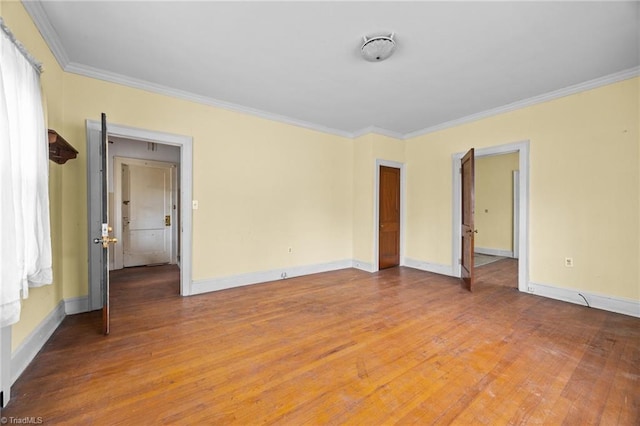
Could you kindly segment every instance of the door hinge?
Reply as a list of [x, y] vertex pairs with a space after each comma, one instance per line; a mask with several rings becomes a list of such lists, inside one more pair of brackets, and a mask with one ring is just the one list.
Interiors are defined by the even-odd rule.
[[460, 257], [458, 260], [458, 264], [461, 265], [462, 265], [462, 260]]

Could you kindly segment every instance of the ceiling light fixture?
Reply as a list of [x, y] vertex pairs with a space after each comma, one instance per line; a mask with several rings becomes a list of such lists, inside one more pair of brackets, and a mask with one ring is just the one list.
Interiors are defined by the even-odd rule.
[[382, 61], [390, 57], [395, 49], [396, 43], [394, 40], [394, 32], [387, 36], [375, 36], [368, 39], [363, 36], [364, 42], [361, 48], [362, 55], [367, 61], [376, 62]]

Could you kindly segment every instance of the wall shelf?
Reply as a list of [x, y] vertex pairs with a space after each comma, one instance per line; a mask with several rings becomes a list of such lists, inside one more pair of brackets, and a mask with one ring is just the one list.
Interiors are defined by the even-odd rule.
[[78, 151], [54, 130], [48, 129], [49, 149], [49, 159], [59, 164], [64, 164], [67, 160], [77, 158]]

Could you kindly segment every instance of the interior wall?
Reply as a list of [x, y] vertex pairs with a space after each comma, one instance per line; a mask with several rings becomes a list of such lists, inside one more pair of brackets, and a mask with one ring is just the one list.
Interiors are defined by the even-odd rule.
[[193, 136], [193, 198], [199, 200], [199, 209], [193, 211], [193, 280], [207, 279], [276, 268], [312, 265], [344, 260], [352, 258], [352, 212], [353, 152], [351, 139], [327, 134], [190, 102], [63, 72], [19, 2], [3, 2], [3, 16], [18, 38], [44, 64], [43, 85], [48, 101], [49, 123], [80, 151], [77, 159], [70, 161], [52, 174], [52, 231], [54, 242], [54, 269], [55, 285], [35, 289], [27, 300], [21, 321], [14, 326], [13, 347], [17, 347], [62, 300], [87, 296], [87, 259], [86, 141], [85, 119], [98, 120], [102, 111], [107, 114], [109, 122], [127, 126]]
[[[313, 264], [350, 258], [351, 250], [351, 187], [343, 183], [351, 181], [351, 145], [348, 139], [324, 134], [246, 115], [188, 102], [74, 75], [67, 74], [64, 81], [71, 94], [65, 106], [66, 119], [76, 127], [69, 132], [82, 139], [85, 117], [99, 117], [101, 111], [106, 112], [109, 121], [123, 125], [193, 136], [194, 144], [193, 184], [194, 198], [199, 201], [199, 209], [193, 211], [193, 280], [225, 276], [280, 267]], [[74, 294], [84, 294], [86, 285], [73, 287]]]
[[370, 271], [376, 263], [377, 254], [374, 249], [375, 229], [374, 218], [375, 178], [376, 174], [375, 161], [379, 159], [404, 163], [405, 159], [405, 141], [377, 134], [371, 133], [357, 138], [353, 140], [354, 160], [353, 165], [354, 187], [353, 196], [353, 258], [356, 263], [356, 267]]
[[[638, 78], [634, 78], [411, 139], [406, 142], [409, 176], [409, 207], [407, 256], [422, 261], [451, 266], [452, 250], [452, 183], [451, 159], [453, 154], [467, 151], [471, 147], [481, 148], [526, 140], [530, 140], [530, 278], [532, 282], [636, 300], [640, 300], [639, 270], [635, 265], [640, 255], [638, 218], [640, 193], [638, 111]], [[565, 256], [574, 258], [574, 267], [568, 269], [564, 264]]]
[[[114, 187], [114, 176], [116, 172], [114, 161], [114, 157], [122, 157], [130, 159], [150, 160], [176, 164], [176, 168], [173, 172], [172, 185], [172, 202], [176, 207], [174, 213], [174, 221], [172, 233], [172, 247], [173, 253], [177, 253], [178, 239], [176, 220], [178, 209], [178, 201], [180, 166], [180, 147], [156, 143], [152, 146], [149, 142], [137, 140], [132, 140], [116, 137], [110, 137], [108, 149], [108, 162], [107, 167], [110, 172], [108, 176], [107, 186], [109, 194], [109, 221], [115, 230], [117, 226], [122, 226], [120, 218], [116, 218], [116, 212], [119, 212], [115, 204], [117, 188]], [[122, 263], [122, 244], [114, 246], [115, 253], [110, 253], [109, 260], [109, 270], [115, 270], [117, 265], [116, 257], [120, 258], [120, 267]], [[117, 232], [113, 234], [122, 240], [122, 232]]]
[[[108, 169], [113, 171], [114, 157], [123, 157], [136, 159], [157, 161], [180, 164], [180, 147], [163, 144], [155, 144], [155, 150], [152, 150], [147, 141], [130, 140], [119, 138], [110, 138], [110, 142], [108, 148]], [[113, 172], [108, 177], [108, 192], [114, 193], [113, 180]]]
[[519, 156], [517, 152], [508, 154], [480, 157], [475, 157], [475, 227], [478, 231], [475, 240], [476, 249], [500, 252], [513, 252], [513, 171], [519, 169]]
[[[52, 239], [53, 285], [29, 289], [29, 299], [23, 300], [22, 305], [21, 320], [12, 326], [12, 352], [16, 350], [27, 335], [41, 323], [56, 307], [62, 298], [64, 277], [63, 261], [64, 251], [64, 237], [61, 231], [64, 218], [62, 199], [63, 193], [66, 189], [63, 184], [63, 176], [64, 170], [74, 166], [74, 160], [70, 160], [64, 166], [49, 161], [49, 193], [50, 199]], [[20, 42], [22, 42], [31, 54], [44, 64], [44, 71], [41, 75], [47, 123], [48, 127], [57, 131], [66, 138], [64, 121], [62, 111], [62, 96], [64, 89], [62, 76], [63, 72], [29, 17], [20, 2], [0, 0], [2, 16], [6, 24]], [[75, 146], [74, 141], [67, 139]]]
[[[640, 215], [639, 86], [636, 78], [403, 141], [371, 133], [352, 140], [63, 72], [20, 2], [1, 0], [3, 18], [25, 47], [45, 65], [42, 80], [47, 106], [49, 127], [57, 130], [80, 151], [78, 158], [60, 166], [50, 163], [50, 181], [54, 285], [34, 289], [23, 305], [23, 317], [13, 328], [13, 351], [63, 300], [87, 295], [86, 119], [98, 120], [103, 111], [111, 123], [194, 137], [193, 174], [194, 195], [201, 207], [193, 212], [193, 279], [207, 279], [278, 268], [354, 259], [373, 265], [375, 158], [406, 163], [407, 184], [405, 256], [433, 264], [451, 265], [452, 221], [451, 155], [474, 147], [485, 147], [530, 139], [531, 153], [530, 243], [531, 281], [639, 300]], [[574, 268], [564, 268], [564, 257], [574, 257]]]

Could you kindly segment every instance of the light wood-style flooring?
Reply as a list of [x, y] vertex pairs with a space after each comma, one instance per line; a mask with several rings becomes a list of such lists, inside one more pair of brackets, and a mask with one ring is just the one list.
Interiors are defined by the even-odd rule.
[[566, 303], [518, 292], [514, 280], [517, 262], [508, 258], [477, 269], [478, 284], [473, 294], [460, 289], [458, 280], [404, 267], [394, 268], [372, 274], [350, 269], [182, 298], [178, 296], [178, 270], [170, 265], [113, 272], [111, 336], [100, 336], [100, 312], [69, 316], [13, 387], [13, 396], [2, 417], [40, 416], [45, 424], [144, 425], [352, 424], [356, 425], [421, 424], [499, 425], [503, 424], [640, 425], [640, 319]]

